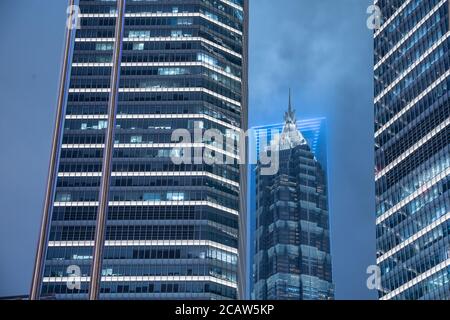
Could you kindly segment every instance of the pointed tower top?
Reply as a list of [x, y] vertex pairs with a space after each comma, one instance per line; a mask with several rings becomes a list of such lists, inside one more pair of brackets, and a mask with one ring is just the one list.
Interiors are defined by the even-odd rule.
[[289, 95], [288, 110], [285, 114], [284, 121], [285, 119], [285, 124], [295, 124], [296, 122], [295, 110], [292, 107], [292, 103], [291, 88], [289, 88]]
[[285, 122], [283, 130], [278, 140], [278, 146], [279, 150], [289, 149], [294, 147], [298, 145], [305, 144], [307, 143], [303, 136], [300, 132], [297, 127], [297, 123], [295, 114], [295, 110], [292, 107], [292, 100], [291, 89], [289, 89], [289, 95], [288, 110], [285, 114], [284, 118]]

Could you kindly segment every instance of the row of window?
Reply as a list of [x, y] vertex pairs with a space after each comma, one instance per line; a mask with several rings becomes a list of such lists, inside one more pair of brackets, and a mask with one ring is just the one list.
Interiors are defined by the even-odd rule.
[[[438, 249], [438, 247], [443, 245], [445, 254], [445, 246], [446, 242], [449, 238], [450, 228], [450, 222], [447, 221], [424, 235], [417, 240], [411, 243], [382, 262], [380, 265], [382, 272], [387, 274], [389, 270], [389, 276], [391, 276], [395, 268], [410, 268], [416, 264], [420, 256], [425, 257], [427, 260], [430, 253]], [[444, 254], [442, 262], [446, 259]]]
[[[211, 294], [235, 300], [237, 296], [236, 289], [214, 283], [194, 282], [184, 282], [176, 283], [172, 282], [156, 283], [134, 282], [136, 283], [102, 283], [100, 290], [100, 297], [117, 298], [125, 299], [127, 297], [131, 299], [140, 295], [139, 297], [159, 298], [164, 297], [168, 299], [188, 299], [193, 297], [206, 299], [217, 298]], [[44, 283], [41, 291], [41, 295], [57, 295], [57, 298], [67, 299], [77, 297], [81, 299], [85, 299], [88, 292], [88, 283], [83, 283], [80, 289], [69, 289], [66, 284], [58, 284]]]
[[[399, 75], [403, 73], [414, 63], [430, 48], [438, 41], [442, 39], [443, 32], [439, 29], [437, 32], [433, 32], [423, 41], [422, 41], [415, 46], [414, 50], [411, 50], [403, 55], [402, 58], [397, 60], [394, 65], [383, 64], [376, 70], [375, 75], [375, 96], [378, 96], [385, 88], [389, 84], [393, 82]], [[448, 43], [449, 42], [445, 41], [444, 42], [443, 48], [447, 51]], [[431, 60], [428, 57], [427, 60]]]
[[[204, 115], [212, 117], [216, 119], [232, 125], [236, 127], [240, 127], [240, 121], [239, 114], [232, 114], [219, 109], [215, 106], [205, 102], [203, 105], [198, 103], [184, 103], [182, 102], [178, 104], [150, 104], [121, 103], [117, 106], [118, 110], [117, 114], [120, 116], [131, 115], [154, 115], [160, 121], [164, 121], [162, 115], [177, 115], [196, 114], [201, 118]], [[67, 107], [66, 115], [101, 115], [105, 116], [107, 113], [107, 104], [89, 103], [82, 104], [78, 103], [70, 103]], [[175, 116], [170, 121], [177, 121], [177, 117]]]
[[[209, 120], [176, 119], [141, 119], [137, 118], [135, 119], [116, 119], [116, 129], [120, 130], [124, 132], [130, 131], [143, 132], [149, 132], [163, 130], [171, 130], [179, 128], [184, 128], [188, 130], [197, 129], [207, 130], [212, 129], [221, 131], [225, 135], [233, 130], [223, 128], [225, 127]], [[65, 121], [64, 125], [64, 129], [66, 132], [83, 130], [104, 130], [107, 126], [107, 120], [101, 120], [90, 119], [82, 120], [74, 120], [70, 119]]]
[[377, 163], [382, 166], [387, 166], [409, 149], [425, 137], [436, 128], [443, 124], [447, 120], [450, 118], [450, 101], [446, 101], [447, 107], [445, 106], [426, 111], [420, 118], [420, 122], [410, 123], [409, 127], [395, 137], [394, 137], [386, 144], [382, 146], [382, 149], [378, 150], [376, 155]]
[[[117, 186], [121, 188], [126, 187], [130, 188], [141, 187], [152, 187], [158, 185], [164, 187], [187, 187], [189, 186], [196, 187], [200, 186], [211, 187], [223, 192], [226, 192], [233, 195], [239, 195], [239, 188], [216, 180], [208, 177], [170, 177], [166, 178], [144, 177], [112, 177], [111, 186], [115, 190]], [[100, 177], [69, 177], [62, 178], [60, 177], [57, 182], [57, 188], [64, 191], [73, 190], [78, 190], [80, 188], [100, 187]], [[160, 194], [159, 200], [161, 202], [163, 198]]]
[[380, 198], [376, 205], [376, 210], [377, 216], [380, 216], [388, 210], [421, 188], [421, 187], [446, 170], [450, 167], [450, 155], [448, 150], [444, 149], [442, 151], [432, 156], [430, 160], [418, 167], [407, 176], [402, 179], [392, 187], [380, 194]]
[[[141, 247], [131, 247], [127, 246], [119, 247], [106, 246], [103, 251], [103, 260], [152, 260], [183, 259], [187, 260], [196, 259], [208, 259], [215, 260], [235, 265], [237, 264], [237, 255], [218, 249], [202, 246], [189, 246], [167, 247], [163, 246]], [[47, 252], [47, 261], [82, 260], [92, 260], [93, 247], [50, 247]]]
[[[427, 73], [422, 75], [418, 81], [414, 81], [408, 88], [403, 91], [397, 90], [392, 90], [386, 93], [381, 100], [376, 103], [376, 118], [379, 125], [384, 125], [409, 104], [413, 101], [450, 69], [449, 59], [444, 59], [435, 64]], [[388, 108], [382, 112], [377, 112], [383, 107]], [[440, 89], [436, 88], [433, 88], [435, 92]], [[386, 112], [388, 110], [393, 113]], [[440, 83], [445, 83], [445, 80]], [[431, 96], [431, 93], [427, 94]], [[444, 91], [441, 95], [445, 93]]]
[[[376, 51], [381, 56], [379, 57], [384, 57], [391, 49], [401, 41], [404, 42], [386, 59], [384, 63], [389, 63], [394, 64], [400, 59], [411, 49], [418, 43], [428, 36], [433, 32], [439, 29], [445, 30], [445, 24], [440, 24], [443, 19], [446, 15], [446, 10], [445, 6], [441, 6], [439, 10], [430, 17], [411, 35], [404, 41], [400, 39], [405, 39], [404, 38], [404, 35], [400, 35], [400, 37], [397, 42], [392, 42], [390, 47], [386, 44], [390, 42], [388, 42], [383, 39], [383, 46]], [[421, 11], [425, 14], [427, 14], [431, 11]], [[375, 46], [377, 46], [377, 41], [375, 41]]]
[[[417, 25], [420, 20], [431, 11], [431, 9], [441, 0], [432, 0], [428, 1], [418, 0], [413, 0], [394, 18], [386, 28], [386, 31], [379, 35], [375, 40], [375, 44], [374, 49], [376, 57], [380, 59], [396, 44]], [[384, 7], [381, 12], [385, 14], [388, 13], [388, 8]]]
[[407, 215], [405, 211], [399, 210], [390, 216], [381, 223], [377, 225], [377, 246], [378, 250], [377, 255], [379, 256], [383, 254], [401, 243], [427, 226], [440, 218], [444, 215], [449, 212], [450, 204], [447, 191], [436, 198], [430, 197], [426, 197], [430, 201], [412, 215]]
[[441, 271], [411, 287], [393, 298], [396, 300], [442, 300], [447, 299], [450, 295], [450, 286], [448, 285], [450, 281], [450, 268], [448, 267]]
[[[214, 241], [232, 247], [237, 248], [238, 244], [237, 239], [237, 232], [232, 233], [230, 228], [220, 228], [208, 225], [151, 225], [126, 225], [124, 226], [108, 226], [106, 232], [106, 240], [119, 240], [123, 241], [134, 240], [207, 240]], [[90, 241], [94, 240], [95, 226], [52, 226], [50, 233], [50, 241]]]
[[[388, 143], [390, 139], [395, 139], [396, 136], [401, 134], [404, 129], [413, 125], [426, 113], [438, 108], [448, 108], [448, 99], [449, 95], [448, 88], [450, 88], [450, 77], [441, 82], [434, 88], [430, 92], [425, 95], [400, 117], [376, 138], [376, 151], [383, 145]], [[376, 112], [376, 130], [379, 130], [384, 123], [384, 120], [390, 121], [386, 119], [382, 119]], [[393, 116], [394, 110], [399, 111], [406, 106], [402, 103], [398, 102], [399, 103], [393, 106], [394, 109], [390, 109], [392, 113], [389, 119]], [[376, 104], [376, 106], [382, 106], [377, 104]]]
[[[233, 192], [227, 188], [222, 188], [218, 188], [212, 184], [208, 185], [202, 183], [196, 186], [189, 185], [190, 189], [195, 190], [201, 189], [203, 191], [187, 191], [181, 192], [176, 191], [170, 192], [150, 192], [148, 186], [144, 191], [144, 187], [128, 188], [119, 191], [118, 188], [113, 188], [110, 195], [110, 201], [141, 201], [145, 202], [168, 201], [209, 201], [226, 207], [232, 209], [238, 210], [237, 199], [237, 192]], [[55, 196], [55, 202], [94, 202], [98, 200], [98, 190], [86, 187], [81, 191], [70, 190], [70, 191], [59, 188]], [[158, 178], [156, 179], [149, 179], [150, 185], [157, 187], [156, 183], [159, 179], [160, 184], [164, 181], [168, 184], [176, 180], [172, 178]], [[181, 188], [181, 185], [176, 188]], [[224, 189], [224, 191], [219, 190]]]
[[[235, 104], [213, 96], [207, 93], [193, 92], [171, 92], [169, 87], [166, 92], [146, 92], [142, 93], [138, 92], [132, 93], [119, 93], [119, 104], [135, 102], [154, 102], [158, 103], [167, 102], [180, 102], [189, 101], [198, 103], [199, 101], [214, 105], [224, 112], [235, 112], [237, 119], [240, 114], [240, 106], [235, 105]], [[109, 98], [109, 93], [89, 93], [70, 93], [68, 96], [68, 103], [90, 103], [107, 102]]]
[[441, 239], [428, 249], [423, 250], [419, 252], [406, 262], [404, 263], [393, 261], [392, 259], [386, 260], [382, 267], [382, 271], [381, 284], [384, 289], [389, 291], [399, 287], [415, 278], [443, 262], [449, 258], [448, 249], [449, 251], [448, 243], [449, 239], [448, 236]]
[[[147, 223], [154, 220], [162, 221], [166, 221], [173, 224], [179, 221], [195, 221], [206, 220], [236, 229], [238, 228], [238, 220], [237, 216], [231, 215], [222, 211], [210, 207], [192, 206], [114, 206], [108, 208], [107, 217], [108, 221], [144, 221]], [[91, 221], [95, 221], [98, 208], [93, 205], [88, 207], [57, 207], [53, 209], [52, 221], [57, 221], [61, 224], [65, 221], [72, 223], [75, 221], [83, 221], [83, 223]]]
[[[123, 149], [128, 153], [124, 154], [120, 150], [116, 153], [118, 154], [113, 164], [113, 172], [137, 172], [172, 171], [176, 172], [185, 171], [204, 171], [212, 173], [234, 181], [238, 181], [238, 176], [239, 172], [236, 165], [221, 165], [193, 164], [175, 165], [171, 162], [163, 161], [151, 161], [145, 160], [129, 162], [125, 162], [117, 159], [117, 157], [126, 158], [153, 158], [152, 153], [148, 153], [154, 149]], [[68, 160], [60, 164], [59, 171], [68, 173], [72, 172], [89, 173], [96, 173], [101, 172], [102, 167], [100, 159], [97, 163], [80, 163], [79, 159], [75, 163]], [[75, 151], [82, 149], [71, 149]]]

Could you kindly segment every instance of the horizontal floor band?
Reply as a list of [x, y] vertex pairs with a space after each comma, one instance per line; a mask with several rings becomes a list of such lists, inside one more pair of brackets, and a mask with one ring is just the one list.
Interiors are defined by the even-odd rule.
[[[210, 276], [101, 276], [101, 283], [110, 282], [212, 282], [233, 288], [237, 288], [237, 283]], [[44, 283], [59, 283], [90, 282], [90, 277], [44, 277], [43, 280]]]
[[[208, 144], [200, 143], [132, 143], [128, 144], [115, 144], [114, 147], [116, 149], [156, 149], [160, 148], [165, 149], [177, 149], [190, 148], [194, 149], [199, 148], [205, 148], [219, 153], [235, 160], [240, 160], [240, 157], [233, 153], [229, 152]], [[106, 145], [102, 144], [64, 144], [60, 147], [63, 149], [104, 149]]]
[[[111, 207], [117, 207], [132, 206], [136, 207], [155, 206], [206, 206], [235, 215], [239, 215], [239, 211], [225, 207], [209, 201], [110, 201], [108, 205]], [[96, 207], [100, 204], [95, 201], [91, 202], [55, 202], [53, 207]]]
[[[207, 240], [107, 240], [105, 242], [105, 246], [116, 247], [141, 247], [164, 246], [178, 246], [182, 247], [187, 246], [206, 246], [211, 247], [235, 254], [238, 254], [238, 249], [218, 243], [213, 241]], [[49, 247], [94, 247], [94, 241], [49, 241], [48, 244]]]
[[[113, 172], [112, 175], [114, 177], [208, 177], [215, 180], [237, 187], [239, 187], [239, 183], [219, 176], [208, 172], [200, 171], [185, 171], [169, 172], [166, 171], [162, 172]], [[101, 177], [101, 172], [59, 172], [58, 177], [70, 178], [85, 177]]]
[[[129, 119], [135, 120], [142, 119], [204, 119], [218, 124], [233, 130], [240, 133], [241, 129], [236, 126], [215, 118], [211, 116], [203, 114], [118, 114], [116, 119], [120, 120]], [[107, 115], [66, 115], [66, 120], [105, 120], [108, 118]]]

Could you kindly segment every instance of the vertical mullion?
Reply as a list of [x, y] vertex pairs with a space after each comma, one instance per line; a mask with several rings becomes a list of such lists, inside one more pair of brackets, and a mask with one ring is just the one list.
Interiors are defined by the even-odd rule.
[[111, 77], [110, 92], [108, 106], [108, 121], [105, 139], [105, 146], [103, 158], [102, 174], [99, 197], [99, 205], [97, 215], [93, 257], [89, 290], [89, 300], [98, 300], [101, 279], [102, 261], [102, 256], [105, 239], [105, 234], [109, 195], [111, 172], [113, 151], [114, 147], [114, 135], [117, 109], [119, 90], [120, 66], [121, 62], [123, 38], [125, 13], [125, 6], [126, 0], [117, 0], [117, 14], [112, 72]]
[[[66, 26], [65, 46], [63, 56], [63, 61], [59, 84], [57, 105], [51, 152], [44, 203], [41, 224], [33, 274], [30, 296], [30, 300], [39, 300], [46, 249], [50, 226], [50, 221], [53, 204], [56, 182], [58, 173], [59, 151], [62, 138], [62, 129], [64, 121], [66, 97], [68, 81], [68, 77], [70, 73], [70, 68], [69, 64], [73, 35], [74, 31]], [[68, 6], [73, 7], [76, 0], [68, 0]]]

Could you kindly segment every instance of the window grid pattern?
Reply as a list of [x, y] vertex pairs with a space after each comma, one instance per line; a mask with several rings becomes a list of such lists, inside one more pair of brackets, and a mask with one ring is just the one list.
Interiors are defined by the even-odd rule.
[[[219, 165], [195, 164], [174, 165], [169, 148], [145, 148], [146, 144], [171, 143], [171, 132], [176, 129], [217, 129], [226, 135], [231, 128], [240, 128], [242, 115], [243, 40], [244, 24], [243, 1], [134, 1], [128, 0], [126, 6], [122, 59], [120, 67], [119, 99], [115, 131], [115, 145], [132, 145], [126, 148], [114, 147], [113, 163], [106, 228], [106, 243], [103, 253], [100, 299], [237, 299], [238, 249], [239, 216], [229, 211], [239, 212], [240, 170], [238, 163]], [[115, 1], [80, 0], [81, 28], [77, 30], [73, 48], [71, 74], [56, 189], [41, 295], [53, 295], [60, 299], [86, 299], [88, 295], [98, 201], [107, 119], [108, 102], [117, 10]], [[66, 268], [75, 264], [81, 268], [81, 289], [69, 289], [64, 280], [68, 275]], [[200, 205], [185, 205], [181, 203], [194, 201]], [[177, 175], [177, 173], [194, 173], [190, 175]], [[205, 201], [218, 207], [204, 205]], [[123, 244], [114, 247], [110, 242]], [[181, 88], [202, 90], [177, 90]]]
[[[397, 16], [379, 32], [375, 32], [375, 132], [377, 247], [377, 262], [381, 270], [381, 287], [378, 294], [381, 299], [418, 300], [450, 299], [450, 272], [448, 266], [450, 259], [449, 217], [450, 209], [450, 128], [449, 72], [450, 68], [449, 27], [449, 9], [448, 2], [429, 0], [412, 0], [400, 10]], [[384, 0], [378, 2], [385, 22], [403, 5], [397, 1]]]

